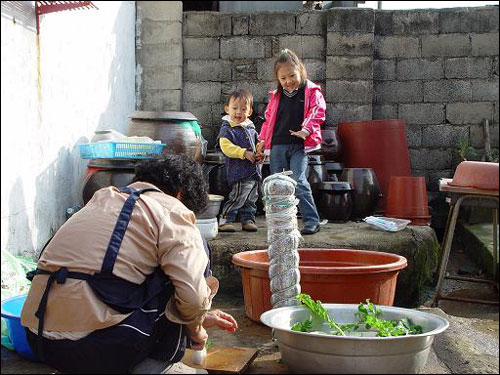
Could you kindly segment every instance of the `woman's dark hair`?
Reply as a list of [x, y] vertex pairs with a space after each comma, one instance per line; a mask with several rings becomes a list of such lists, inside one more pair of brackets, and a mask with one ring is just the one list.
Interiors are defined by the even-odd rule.
[[174, 197], [181, 192], [181, 201], [187, 208], [197, 213], [203, 211], [206, 207], [208, 203], [208, 187], [202, 172], [201, 166], [187, 156], [180, 154], [169, 154], [140, 162], [136, 166], [133, 182], [145, 182], [153, 184], [165, 193]]

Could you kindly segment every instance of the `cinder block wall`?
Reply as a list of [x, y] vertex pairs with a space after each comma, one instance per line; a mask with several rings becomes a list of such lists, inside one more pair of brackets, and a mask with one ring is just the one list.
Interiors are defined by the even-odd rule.
[[[232, 13], [206, 12], [185, 12], [176, 22], [182, 22], [182, 86], [177, 75], [156, 75], [151, 80], [142, 79], [142, 92], [152, 95], [141, 95], [140, 109], [177, 110], [179, 103], [172, 104], [158, 99], [164, 91], [155, 92], [151, 84], [182, 92], [180, 107], [196, 115], [203, 126], [203, 133], [212, 148], [219, 128], [224, 101], [234, 88], [249, 88], [254, 95], [257, 112], [263, 113], [269, 97], [268, 91], [276, 87], [272, 71], [274, 59], [282, 48], [293, 49], [305, 63], [311, 79], [322, 85], [327, 102], [327, 126], [336, 126], [339, 121], [356, 121], [397, 117], [405, 119], [413, 174], [427, 177], [429, 190], [436, 192], [438, 178], [451, 176], [458, 161], [457, 154], [459, 140], [465, 140], [476, 150], [476, 160], [482, 157], [484, 145], [482, 119], [489, 119], [491, 124], [492, 147], [498, 149], [498, 34], [498, 7], [481, 7], [432, 10], [389, 11], [355, 8], [337, 8], [325, 11]], [[150, 74], [169, 64], [167, 55], [179, 53], [178, 41], [168, 42], [167, 22], [163, 22], [163, 42], [148, 45], [145, 38], [153, 24], [138, 20], [138, 33], [142, 34], [142, 49], [147, 44], [149, 54], [138, 53], [138, 66], [148, 66]], [[138, 8], [169, 6], [176, 2], [138, 2]]]

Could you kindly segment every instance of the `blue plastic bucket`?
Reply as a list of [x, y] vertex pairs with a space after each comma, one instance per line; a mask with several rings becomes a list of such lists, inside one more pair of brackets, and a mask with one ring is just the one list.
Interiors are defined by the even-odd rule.
[[38, 359], [31, 349], [27, 341], [25, 329], [20, 323], [20, 317], [23, 306], [26, 299], [27, 295], [21, 295], [23, 296], [12, 297], [1, 302], [1, 317], [5, 319], [9, 332], [9, 337], [12, 342], [17, 353], [26, 358], [33, 361], [38, 361]]

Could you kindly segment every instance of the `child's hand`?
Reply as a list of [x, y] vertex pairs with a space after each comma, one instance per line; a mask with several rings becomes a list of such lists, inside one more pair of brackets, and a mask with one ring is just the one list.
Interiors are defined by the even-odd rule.
[[255, 161], [260, 164], [262, 164], [265, 160], [266, 157], [264, 153], [260, 152], [256, 152], [258, 153], [255, 156]]
[[308, 134], [305, 134], [307, 133], [301, 130], [302, 131], [295, 131], [297, 132], [290, 130], [290, 134], [294, 136], [298, 137], [305, 140], [305, 138], [306, 138]]
[[250, 151], [246, 151], [244, 155], [246, 159], [247, 159], [253, 163], [255, 162], [255, 155]]

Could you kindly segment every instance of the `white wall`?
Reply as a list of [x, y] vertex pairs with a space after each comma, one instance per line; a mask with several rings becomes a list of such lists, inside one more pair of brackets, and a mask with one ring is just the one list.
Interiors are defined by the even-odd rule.
[[96, 130], [112, 128], [126, 133], [129, 114], [135, 110], [135, 1], [104, 2], [93, 1], [99, 9], [85, 9], [53, 13], [42, 16], [38, 44], [34, 27], [34, 2], [2, 2], [1, 35], [1, 247], [15, 254], [33, 254], [39, 252], [44, 244], [64, 221], [66, 208], [79, 203], [79, 183], [87, 162], [80, 159], [77, 144], [88, 141]]

